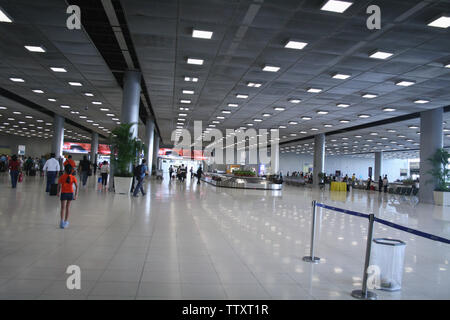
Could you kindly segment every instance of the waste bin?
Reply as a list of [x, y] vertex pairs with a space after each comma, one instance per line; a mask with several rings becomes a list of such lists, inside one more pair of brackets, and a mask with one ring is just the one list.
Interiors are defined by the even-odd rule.
[[373, 243], [371, 257], [371, 265], [379, 266], [380, 273], [379, 289], [383, 290], [392, 291], [400, 290], [402, 281], [406, 243], [400, 240], [384, 238], [373, 239]]

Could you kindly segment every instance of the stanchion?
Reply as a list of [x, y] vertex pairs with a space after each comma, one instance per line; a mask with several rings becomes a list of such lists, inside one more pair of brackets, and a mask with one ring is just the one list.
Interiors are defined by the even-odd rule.
[[310, 252], [310, 256], [305, 256], [303, 257], [303, 261], [313, 263], [319, 263], [320, 259], [319, 257], [315, 257], [314, 254], [314, 246], [315, 234], [316, 214], [316, 202], [314, 199], [312, 202], [312, 220], [311, 239]]
[[375, 218], [374, 214], [369, 214], [369, 224], [367, 240], [365, 260], [362, 286], [362, 290], [353, 290], [351, 294], [354, 298], [365, 300], [377, 300], [377, 295], [373, 292], [367, 290], [367, 282], [368, 276], [367, 271], [369, 266], [370, 260], [371, 250], [373, 235], [373, 229]]

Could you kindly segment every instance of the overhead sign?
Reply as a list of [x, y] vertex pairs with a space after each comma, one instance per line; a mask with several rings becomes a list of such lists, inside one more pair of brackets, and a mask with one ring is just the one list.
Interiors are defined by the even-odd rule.
[[[91, 152], [91, 144], [86, 143], [70, 142], [64, 142], [63, 149], [64, 152], [69, 153], [87, 154]], [[103, 144], [99, 144], [98, 147], [98, 154], [105, 155], [110, 155], [111, 151], [110, 150], [109, 145]]]

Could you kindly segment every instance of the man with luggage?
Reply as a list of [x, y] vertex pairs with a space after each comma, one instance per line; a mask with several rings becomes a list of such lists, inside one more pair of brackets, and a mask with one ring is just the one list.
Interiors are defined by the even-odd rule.
[[[44, 165], [43, 170], [45, 173], [46, 171], [47, 179], [46, 188], [46, 192], [50, 192], [50, 188], [56, 188], [51, 186], [55, 184], [55, 179], [57, 175], [60, 170], [60, 166], [59, 161], [55, 159], [55, 154], [51, 153], [50, 159], [48, 159]], [[56, 196], [56, 191], [55, 194]]]

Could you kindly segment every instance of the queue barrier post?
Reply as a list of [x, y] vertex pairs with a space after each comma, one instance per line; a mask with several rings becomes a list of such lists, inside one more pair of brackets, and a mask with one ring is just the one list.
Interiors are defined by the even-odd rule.
[[362, 300], [376, 300], [377, 298], [376, 293], [367, 290], [368, 270], [370, 261], [371, 249], [373, 237], [373, 228], [375, 220], [374, 214], [369, 214], [369, 224], [367, 240], [365, 259], [364, 270], [362, 285], [362, 290], [353, 290], [351, 294], [354, 298]]
[[309, 256], [304, 256], [302, 260], [306, 262], [315, 263], [315, 264], [319, 263], [320, 259], [319, 257], [315, 257], [314, 252], [315, 231], [316, 217], [316, 200], [312, 200], [312, 222], [311, 235], [310, 254]]

